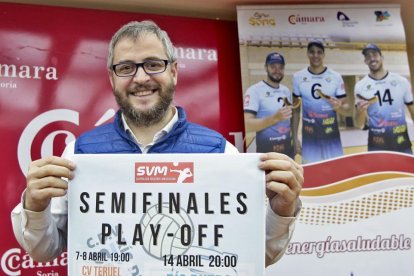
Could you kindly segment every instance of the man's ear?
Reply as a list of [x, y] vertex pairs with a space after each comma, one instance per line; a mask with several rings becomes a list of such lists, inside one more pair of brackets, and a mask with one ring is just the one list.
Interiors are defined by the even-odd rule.
[[174, 80], [174, 84], [176, 85], [177, 84], [178, 74], [178, 61], [175, 61], [171, 63], [171, 75]]
[[113, 74], [112, 70], [109, 69], [107, 70], [110, 83], [112, 87], [113, 89], [114, 87], [114, 83], [112, 82], [114, 82], [113, 78]]

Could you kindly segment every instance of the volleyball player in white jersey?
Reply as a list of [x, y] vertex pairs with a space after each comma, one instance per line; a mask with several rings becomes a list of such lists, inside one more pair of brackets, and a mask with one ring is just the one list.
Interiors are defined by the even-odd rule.
[[291, 93], [288, 88], [280, 83], [284, 76], [284, 70], [285, 62], [284, 57], [280, 54], [275, 52], [267, 55], [265, 63], [265, 69], [267, 73], [267, 79], [259, 82], [249, 87], [245, 93], [244, 102], [244, 115], [246, 132], [256, 132], [256, 152], [271, 152], [271, 151], [283, 153], [294, 159], [293, 142], [291, 132], [291, 123], [292, 111], [289, 103], [292, 103]]
[[408, 135], [405, 110], [405, 104], [414, 120], [414, 111], [413, 96], [410, 83], [407, 79], [397, 74], [385, 70], [383, 63], [383, 56], [381, 50], [377, 45], [370, 43], [365, 46], [362, 52], [364, 56], [364, 61], [367, 65], [369, 69], [369, 74], [355, 84], [356, 114], [356, 122], [357, 126], [362, 127], [368, 119], [368, 126], [369, 130], [368, 137], [368, 151], [383, 150], [389, 150], [412, 154], [411, 142]]
[[[338, 156], [343, 155], [343, 151], [340, 136], [337, 117], [337, 112], [346, 115], [349, 109], [343, 80], [340, 74], [324, 66], [323, 61], [325, 54], [325, 49], [323, 43], [317, 40], [313, 40], [308, 43], [307, 52], [310, 65], [306, 68], [298, 72], [293, 75], [293, 91], [294, 101], [298, 100], [299, 96], [302, 100], [302, 163], [309, 163], [319, 161]], [[293, 115], [293, 132], [295, 137], [296, 149], [300, 148], [297, 136], [300, 117], [300, 109], [296, 109]]]

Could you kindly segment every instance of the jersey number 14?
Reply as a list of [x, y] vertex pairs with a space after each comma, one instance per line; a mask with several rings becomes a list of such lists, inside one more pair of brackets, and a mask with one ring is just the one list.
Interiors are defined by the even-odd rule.
[[391, 96], [390, 90], [388, 89], [386, 89], [382, 97], [380, 92], [379, 90], [374, 94], [378, 97], [379, 103], [379, 105], [382, 106], [384, 102], [385, 103], [388, 102], [390, 106], [391, 104], [392, 106], [392, 102], [394, 101]]

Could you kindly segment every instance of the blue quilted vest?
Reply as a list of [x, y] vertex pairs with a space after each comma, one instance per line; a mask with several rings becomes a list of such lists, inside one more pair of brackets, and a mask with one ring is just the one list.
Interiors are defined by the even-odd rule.
[[[169, 133], [151, 147], [148, 153], [223, 153], [225, 149], [226, 141], [222, 135], [210, 129], [187, 121], [185, 112], [181, 107], [177, 107], [179, 118]], [[101, 154], [104, 153], [142, 153], [140, 149], [132, 137], [127, 134], [123, 126], [120, 110], [118, 111], [113, 122], [100, 126], [83, 134], [76, 140], [75, 147], [75, 153]]]

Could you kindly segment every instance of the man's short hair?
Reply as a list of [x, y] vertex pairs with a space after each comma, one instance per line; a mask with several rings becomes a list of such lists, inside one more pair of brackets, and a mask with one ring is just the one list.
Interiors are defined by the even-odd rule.
[[279, 53], [275, 52], [272, 52], [267, 55], [265, 63], [266, 65], [271, 64], [280, 64], [285, 65], [285, 61], [283, 56]]
[[365, 45], [362, 51], [362, 54], [365, 56], [367, 52], [367, 51], [372, 50], [378, 52], [382, 55], [381, 50], [377, 45], [373, 43], [370, 43]]
[[324, 52], [325, 48], [323, 42], [319, 40], [315, 39], [310, 41], [309, 42], [307, 46], [307, 48], [308, 52], [310, 48], [314, 46], [315, 46], [323, 50]]
[[113, 61], [114, 49], [117, 43], [123, 38], [127, 38], [135, 40], [147, 34], [155, 34], [162, 43], [168, 59], [169, 61], [173, 62], [177, 60], [177, 56], [173, 44], [170, 39], [166, 31], [162, 30], [155, 22], [148, 20], [146, 21], [133, 21], [126, 24], [121, 27], [113, 36], [109, 45], [109, 50], [107, 63], [107, 67], [110, 69], [112, 65]]

